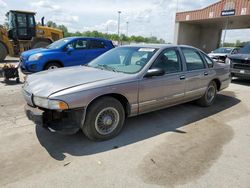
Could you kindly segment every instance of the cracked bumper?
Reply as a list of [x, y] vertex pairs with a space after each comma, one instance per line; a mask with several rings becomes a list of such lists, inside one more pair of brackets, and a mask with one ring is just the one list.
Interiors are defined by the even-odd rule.
[[84, 109], [82, 109], [70, 110], [61, 112], [49, 110], [41, 110], [37, 108], [32, 107], [26, 104], [25, 109], [25, 113], [29, 120], [33, 121], [36, 125], [41, 126], [53, 132], [56, 132], [64, 134], [75, 134], [80, 129], [84, 119]]

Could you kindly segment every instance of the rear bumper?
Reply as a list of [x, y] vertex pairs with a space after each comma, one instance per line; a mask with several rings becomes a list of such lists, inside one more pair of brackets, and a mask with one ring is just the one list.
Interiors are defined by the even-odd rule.
[[33, 121], [36, 125], [41, 126], [51, 131], [56, 132], [63, 134], [75, 134], [81, 127], [82, 121], [83, 123], [84, 113], [84, 109], [82, 109], [70, 110], [61, 112], [49, 110], [43, 110], [26, 105], [25, 108], [25, 113], [29, 120]]

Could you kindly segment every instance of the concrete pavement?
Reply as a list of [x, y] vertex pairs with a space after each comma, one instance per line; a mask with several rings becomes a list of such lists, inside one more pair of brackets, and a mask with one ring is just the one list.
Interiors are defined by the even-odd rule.
[[226, 90], [219, 95], [214, 106], [207, 108], [202, 108], [190, 103], [151, 113], [129, 119], [120, 135], [113, 140], [97, 143], [89, 141], [81, 132], [71, 136], [64, 136], [49, 132], [35, 125], [26, 118], [23, 109], [24, 101], [21, 95], [21, 85], [16, 85], [14, 81], [8, 85], [0, 82], [0, 187], [104, 187], [188, 187], [197, 188], [206, 187], [233, 188], [237, 187], [248, 188], [250, 184], [250, 101], [250, 81], [241, 81], [237, 80]]

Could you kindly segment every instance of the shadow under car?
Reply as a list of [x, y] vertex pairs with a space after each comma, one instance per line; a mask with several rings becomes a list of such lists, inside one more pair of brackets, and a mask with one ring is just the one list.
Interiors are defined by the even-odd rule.
[[37, 137], [41, 145], [46, 149], [50, 156], [59, 161], [64, 160], [65, 157], [64, 152], [74, 156], [79, 156], [90, 155], [114, 149], [135, 143], [167, 132], [174, 132], [178, 134], [186, 134], [186, 131], [177, 130], [184, 126], [208, 117], [230, 108], [241, 102], [239, 99], [235, 98], [233, 92], [223, 91], [217, 98], [213, 106], [208, 108], [204, 108], [197, 106], [192, 103], [188, 103], [142, 115], [127, 119], [123, 129], [119, 135], [114, 139], [103, 142], [94, 142], [87, 139], [82, 132], [80, 132], [74, 135], [66, 136], [49, 132], [43, 128], [37, 125], [36, 130]]

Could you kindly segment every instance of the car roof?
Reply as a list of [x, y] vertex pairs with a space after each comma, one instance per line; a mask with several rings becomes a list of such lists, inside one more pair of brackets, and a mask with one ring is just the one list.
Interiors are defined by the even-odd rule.
[[218, 47], [220, 48], [216, 48], [219, 49], [236, 49], [240, 47]]
[[196, 49], [201, 51], [201, 50], [192, 46], [187, 45], [183, 45], [167, 44], [135, 44], [131, 45], [125, 45], [120, 47], [131, 47], [146, 48], [154, 48], [161, 49], [175, 47], [180, 47], [191, 48]]
[[112, 41], [107, 39], [102, 38], [88, 37], [81, 36], [79, 37], [67, 37], [66, 39], [72, 40], [79, 39], [88, 39], [95, 40], [108, 41]]

